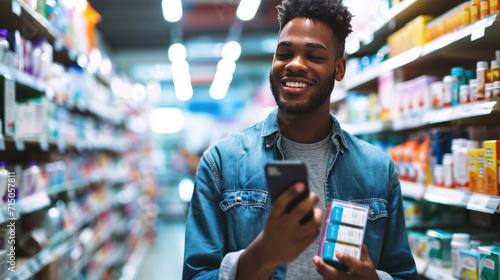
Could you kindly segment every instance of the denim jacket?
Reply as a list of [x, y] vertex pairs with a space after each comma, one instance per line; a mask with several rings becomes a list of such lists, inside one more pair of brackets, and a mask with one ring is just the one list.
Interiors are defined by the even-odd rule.
[[[183, 279], [219, 279], [223, 259], [247, 247], [263, 229], [266, 218], [271, 206], [263, 168], [268, 161], [286, 159], [281, 144], [281, 136], [276, 108], [265, 120], [239, 132], [227, 136], [206, 150], [201, 158], [196, 177], [195, 188], [187, 218], [183, 274]], [[395, 279], [418, 279], [414, 261], [408, 245], [399, 179], [391, 159], [383, 152], [343, 131], [335, 118], [331, 115], [333, 151], [329, 158], [325, 191], [327, 201], [339, 199], [364, 204], [370, 207], [364, 242], [367, 246], [370, 257], [379, 275], [391, 276]], [[279, 265], [274, 272], [273, 279], [284, 279], [287, 265]], [[237, 266], [237, 257], [232, 266]]]

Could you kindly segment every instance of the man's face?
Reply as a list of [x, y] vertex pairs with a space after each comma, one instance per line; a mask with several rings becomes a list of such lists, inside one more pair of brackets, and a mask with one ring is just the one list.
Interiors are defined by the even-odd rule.
[[[277, 104], [284, 112], [292, 114], [302, 114], [312, 112], [326, 102], [329, 102], [329, 98], [334, 86], [335, 79], [342, 80], [346, 63], [344, 58], [336, 59], [335, 55], [338, 49], [332, 30], [323, 22], [306, 18], [294, 18], [285, 25], [280, 34], [270, 77], [271, 89]], [[340, 69], [337, 67], [345, 67]]]

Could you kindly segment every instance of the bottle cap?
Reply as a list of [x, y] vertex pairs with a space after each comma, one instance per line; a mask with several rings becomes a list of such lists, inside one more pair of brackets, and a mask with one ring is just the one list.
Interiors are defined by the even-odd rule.
[[474, 140], [468, 140], [466, 143], [466, 148], [470, 150], [471, 149], [478, 149], [479, 147], [479, 142]]
[[470, 235], [466, 233], [455, 233], [453, 234], [452, 235], [452, 241], [462, 242], [469, 243]]
[[477, 64], [477, 69], [488, 69], [488, 62], [486, 61], [478, 61]]
[[491, 66], [492, 70], [494, 68], [500, 68], [500, 61], [498, 60], [492, 60], [491, 62]]
[[496, 53], [496, 60], [500, 60], [500, 50], [497, 50]]
[[451, 75], [454, 76], [465, 76], [465, 71], [463, 67], [455, 67], [451, 69]]
[[8, 34], [8, 30], [4, 29], [0, 29], [0, 37], [3, 38], [7, 38]]

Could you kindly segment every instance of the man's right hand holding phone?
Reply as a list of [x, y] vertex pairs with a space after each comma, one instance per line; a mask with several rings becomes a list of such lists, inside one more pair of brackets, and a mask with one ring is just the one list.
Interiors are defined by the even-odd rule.
[[[323, 220], [323, 214], [320, 208], [314, 208], [319, 200], [318, 196], [312, 192], [288, 213], [286, 210], [287, 206], [301, 193], [306, 191], [304, 183], [296, 183], [280, 195], [273, 204], [265, 222], [264, 229], [240, 256], [237, 272], [237, 279], [269, 279], [275, 268], [279, 265], [293, 261], [316, 239], [320, 232], [320, 227]], [[313, 209], [313, 218], [304, 224], [300, 224], [300, 220], [309, 213]]]

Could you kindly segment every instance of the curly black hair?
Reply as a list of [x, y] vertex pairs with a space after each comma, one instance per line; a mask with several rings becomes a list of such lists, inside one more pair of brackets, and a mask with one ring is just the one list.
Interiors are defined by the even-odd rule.
[[342, 0], [283, 0], [281, 4], [276, 7], [278, 12], [278, 19], [280, 27], [280, 32], [289, 21], [297, 17], [302, 17], [320, 20], [325, 23], [331, 28], [336, 39], [339, 45], [339, 54], [342, 55], [344, 51], [346, 37], [352, 32], [352, 28], [351, 24], [352, 14], [348, 11], [347, 7], [342, 4]]

